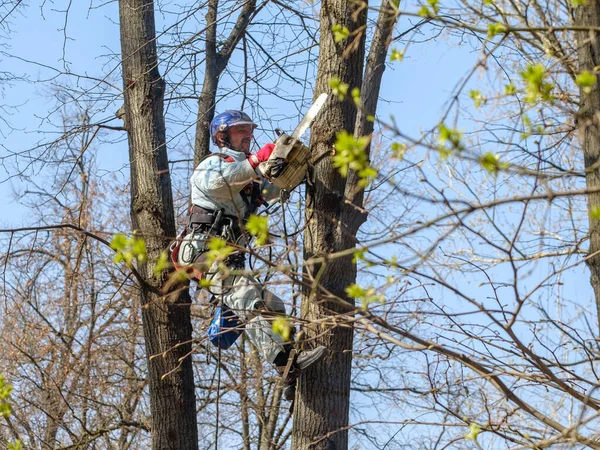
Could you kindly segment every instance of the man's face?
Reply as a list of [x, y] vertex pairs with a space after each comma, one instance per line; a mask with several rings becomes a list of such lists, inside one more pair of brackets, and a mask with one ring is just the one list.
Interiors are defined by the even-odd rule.
[[227, 131], [229, 138], [230, 148], [238, 151], [242, 151], [247, 154], [250, 152], [250, 147], [253, 134], [254, 127], [251, 125], [238, 125], [230, 127]]

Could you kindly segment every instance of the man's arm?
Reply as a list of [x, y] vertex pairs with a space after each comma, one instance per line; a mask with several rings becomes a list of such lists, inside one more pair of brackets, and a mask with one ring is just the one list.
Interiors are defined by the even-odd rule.
[[257, 177], [256, 173], [250, 164], [248, 160], [229, 162], [220, 157], [212, 157], [202, 162], [196, 169], [192, 177], [192, 182], [194, 186], [209, 195], [215, 195], [219, 197], [231, 197], [232, 194], [237, 194], [244, 186]]

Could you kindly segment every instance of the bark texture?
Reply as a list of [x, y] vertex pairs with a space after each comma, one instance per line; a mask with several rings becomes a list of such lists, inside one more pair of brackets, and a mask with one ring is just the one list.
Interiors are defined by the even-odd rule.
[[[398, 8], [394, 8], [392, 0], [383, 0], [381, 4], [377, 22], [375, 27], [367, 60], [361, 88], [361, 103], [358, 109], [354, 134], [356, 138], [371, 135], [374, 129], [374, 120], [369, 120], [369, 116], [375, 116], [377, 108], [380, 90], [384, 72], [386, 59], [392, 37], [392, 33], [399, 17]], [[350, 171], [346, 188], [346, 196], [356, 206], [361, 209], [363, 205], [364, 189], [357, 188], [359, 179], [355, 171]], [[370, 155], [370, 145], [365, 151]], [[353, 209], [347, 209], [353, 214]]]
[[131, 173], [131, 216], [134, 231], [145, 239], [149, 263], [137, 267], [145, 282], [140, 288], [143, 327], [148, 361], [153, 450], [196, 450], [198, 446], [193, 373], [190, 354], [192, 332], [189, 295], [185, 291], [167, 298], [159, 293], [166, 279], [167, 273], [153, 274], [153, 264], [165, 248], [169, 239], [176, 234], [171, 186], [165, 142], [165, 128], [163, 109], [165, 83], [158, 72], [153, 0], [119, 0], [125, 115], [126, 113]]
[[[600, 91], [597, 83], [588, 94], [581, 89], [580, 109], [578, 115], [578, 124], [581, 134], [580, 138], [584, 156], [586, 183], [588, 189], [599, 189], [600, 181]], [[590, 281], [594, 291], [597, 308], [597, 313], [600, 335], [600, 220], [590, 218], [589, 225], [589, 256], [587, 263], [591, 273]], [[594, 68], [600, 65], [600, 40], [598, 31], [577, 32], [577, 39], [579, 70], [594, 72]], [[585, 5], [581, 5], [575, 9], [575, 25], [594, 27], [600, 27], [600, 3], [596, 0], [591, 0]], [[600, 192], [588, 194], [588, 207], [590, 211], [600, 206]]]
[[[328, 334], [317, 337], [324, 330], [305, 328], [307, 335], [311, 339], [311, 345], [324, 345], [329, 348], [329, 353], [325, 360], [301, 376], [299, 380], [295, 404], [292, 448], [297, 449], [346, 449], [348, 445], [348, 430], [353, 330], [350, 326], [333, 327]], [[307, 220], [309, 224], [305, 233], [304, 259], [308, 260], [315, 256], [324, 256], [354, 246], [356, 230], [361, 223], [359, 219], [350, 224], [344, 222], [347, 206], [344, 196], [347, 180], [333, 167], [331, 156], [326, 156], [315, 162], [314, 168], [313, 185], [307, 187]], [[325, 0], [321, 3], [320, 20], [320, 53], [315, 95], [330, 91], [329, 80], [336, 76], [351, 88], [361, 87], [364, 57], [364, 34], [358, 35], [356, 41], [335, 43], [331, 29], [334, 24], [346, 25], [351, 32], [365, 25], [366, 21], [365, 9], [356, 14], [356, 5], [346, 0]], [[310, 289], [305, 289], [303, 301], [303, 317], [309, 320], [335, 315], [353, 308], [353, 300], [346, 297], [345, 288], [356, 279], [356, 266], [351, 257], [339, 259], [324, 264], [304, 265], [304, 281], [310, 283], [319, 273], [319, 286], [348, 302], [348, 306], [341, 306], [327, 300], [320, 289], [313, 296]], [[329, 154], [336, 139], [336, 134], [343, 129], [353, 134], [356, 117], [356, 108], [351, 100], [339, 101], [334, 98], [329, 101], [318, 120], [311, 128], [311, 150], [314, 155]], [[349, 45], [356, 44], [353, 51], [347, 51]]]
[[239, 15], [235, 25], [227, 39], [222, 43], [221, 48], [217, 51], [217, 22], [218, 0], [209, 0], [207, 8], [206, 21], [207, 25], [206, 32], [206, 59], [203, 85], [198, 104], [198, 110], [194, 152], [194, 168], [198, 165], [202, 158], [210, 152], [210, 123], [214, 117], [215, 113], [216, 100], [219, 78], [226, 67], [232, 54], [247, 28], [253, 15], [256, 11], [256, 0], [250, 0], [245, 3]]

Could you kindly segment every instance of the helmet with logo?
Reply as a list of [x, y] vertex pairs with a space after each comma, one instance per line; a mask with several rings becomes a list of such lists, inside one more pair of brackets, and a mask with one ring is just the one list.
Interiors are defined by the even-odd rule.
[[227, 131], [230, 127], [240, 125], [250, 125], [254, 128], [258, 127], [247, 114], [242, 111], [234, 110], [228, 110], [215, 116], [210, 125], [210, 132], [213, 143], [218, 144], [216, 137], [216, 133]]

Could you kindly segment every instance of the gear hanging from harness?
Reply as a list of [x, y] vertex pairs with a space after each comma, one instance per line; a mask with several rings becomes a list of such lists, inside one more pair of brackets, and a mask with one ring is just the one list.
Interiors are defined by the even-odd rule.
[[[186, 227], [169, 247], [170, 258], [176, 270], [186, 270], [189, 276], [202, 280], [207, 268], [205, 254], [208, 249], [208, 242], [211, 238], [219, 237], [229, 242], [237, 243], [242, 235], [238, 217], [224, 214], [223, 209], [215, 211], [192, 205]], [[260, 184], [253, 179], [239, 193], [246, 207], [246, 212], [243, 219], [243, 223], [261, 206], [269, 207], [262, 194]], [[245, 262], [245, 256], [243, 252], [236, 252], [228, 257], [226, 263], [230, 268], [243, 269]], [[201, 161], [212, 156], [218, 156], [229, 162], [234, 162], [231, 156], [221, 153], [213, 153], [204, 157]]]

